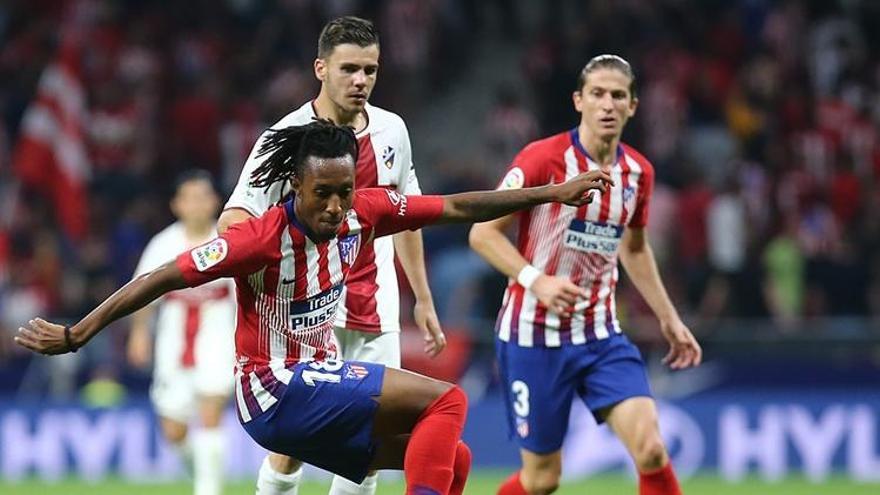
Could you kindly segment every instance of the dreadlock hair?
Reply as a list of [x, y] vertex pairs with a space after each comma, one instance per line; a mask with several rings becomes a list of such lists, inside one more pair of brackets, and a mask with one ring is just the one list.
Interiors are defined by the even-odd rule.
[[280, 181], [288, 181], [296, 177], [302, 177], [303, 169], [308, 157], [327, 158], [335, 158], [351, 155], [356, 161], [358, 154], [358, 144], [353, 129], [347, 126], [340, 126], [327, 119], [316, 119], [308, 124], [277, 129], [268, 129], [256, 156], [261, 157], [266, 156], [265, 160], [252, 172], [249, 184], [253, 187], [262, 187], [267, 190], [273, 184]]

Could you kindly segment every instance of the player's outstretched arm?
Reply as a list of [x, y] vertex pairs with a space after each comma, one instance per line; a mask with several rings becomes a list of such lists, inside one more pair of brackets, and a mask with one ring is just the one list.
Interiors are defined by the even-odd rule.
[[590, 202], [592, 189], [603, 192], [614, 183], [609, 175], [601, 171], [591, 171], [579, 175], [562, 184], [548, 185], [523, 189], [470, 192], [443, 196], [444, 201], [443, 212], [438, 223], [461, 223], [489, 221], [523, 209], [550, 202], [559, 202], [574, 206], [581, 206]]
[[135, 278], [113, 294], [79, 322], [68, 329], [64, 326], [36, 318], [29, 322], [29, 328], [20, 328], [14, 342], [35, 352], [50, 355], [74, 352], [109, 324], [142, 308], [165, 293], [186, 287], [181, 271], [173, 260], [151, 272]]

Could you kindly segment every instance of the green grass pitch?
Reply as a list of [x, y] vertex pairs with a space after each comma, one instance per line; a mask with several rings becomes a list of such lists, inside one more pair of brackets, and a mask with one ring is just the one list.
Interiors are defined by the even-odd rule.
[[[761, 482], [753, 479], [738, 483], [728, 483], [712, 476], [699, 476], [683, 482], [684, 494], [690, 495], [880, 495], [880, 484], [859, 484], [842, 477], [836, 477], [827, 482], [814, 484], [799, 478], [792, 478], [776, 483]], [[76, 480], [69, 480], [53, 483], [31, 481], [12, 483], [0, 479], [0, 494], [8, 495], [188, 495], [192, 493], [190, 486], [184, 483], [164, 484], [133, 484], [116, 481], [103, 481], [92, 484]], [[577, 482], [565, 482], [556, 495], [636, 495], [637, 491], [634, 481], [620, 476], [604, 475]], [[481, 472], [472, 475], [464, 492], [469, 495], [494, 495], [503, 474]], [[237, 482], [226, 487], [224, 495], [253, 495], [255, 485], [251, 482]], [[300, 489], [300, 495], [326, 495], [329, 482], [307, 482]], [[403, 493], [403, 483], [381, 481], [377, 495], [398, 495]]]

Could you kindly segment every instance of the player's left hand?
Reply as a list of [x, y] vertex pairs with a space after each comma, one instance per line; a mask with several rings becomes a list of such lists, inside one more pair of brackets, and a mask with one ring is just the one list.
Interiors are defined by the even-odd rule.
[[661, 322], [661, 331], [664, 337], [670, 343], [670, 349], [667, 355], [663, 358], [663, 363], [668, 365], [671, 369], [676, 370], [697, 366], [702, 362], [702, 350], [689, 328], [679, 319], [669, 322]]
[[445, 349], [447, 343], [445, 335], [440, 325], [432, 300], [428, 300], [417, 300], [414, 306], [414, 321], [423, 334], [425, 344], [424, 348], [424, 352], [433, 358]]
[[595, 170], [582, 173], [563, 183], [557, 185], [558, 196], [557, 200], [570, 206], [582, 206], [591, 202], [593, 198], [592, 190], [598, 190], [599, 194], [603, 193], [609, 188], [613, 186], [613, 180], [608, 173], [600, 170]]
[[47, 355], [52, 355], [63, 354], [71, 351], [64, 334], [65, 326], [52, 323], [39, 318], [36, 318], [29, 321], [29, 328], [20, 327], [17, 334], [14, 339], [16, 343], [35, 352]]

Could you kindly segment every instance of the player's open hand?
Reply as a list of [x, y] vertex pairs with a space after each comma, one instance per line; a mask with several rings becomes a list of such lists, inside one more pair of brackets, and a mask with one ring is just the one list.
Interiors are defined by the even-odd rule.
[[542, 274], [535, 280], [530, 289], [540, 302], [546, 306], [548, 310], [562, 317], [570, 317], [579, 298], [584, 299], [588, 297], [586, 290], [576, 285], [566, 278], [550, 275]]
[[667, 355], [663, 358], [663, 363], [668, 365], [672, 370], [684, 369], [689, 367], [698, 366], [702, 360], [702, 350], [691, 331], [688, 328], [679, 318], [674, 321], [665, 323], [661, 321], [661, 331], [664, 337], [670, 343], [670, 349]]
[[16, 343], [35, 352], [48, 355], [63, 354], [72, 351], [69, 341], [65, 338], [65, 326], [52, 323], [38, 318], [29, 321], [29, 328], [20, 327], [17, 334], [14, 339]]
[[425, 345], [423, 351], [431, 357], [434, 357], [444, 350], [447, 344], [445, 335], [440, 325], [432, 299], [427, 301], [421, 300], [416, 301], [414, 308], [414, 321], [423, 334]]
[[603, 193], [610, 187], [614, 185], [611, 176], [607, 173], [599, 170], [595, 170], [579, 174], [579, 175], [557, 186], [559, 201], [571, 206], [581, 206], [590, 203], [593, 195], [592, 191], [597, 190]]

